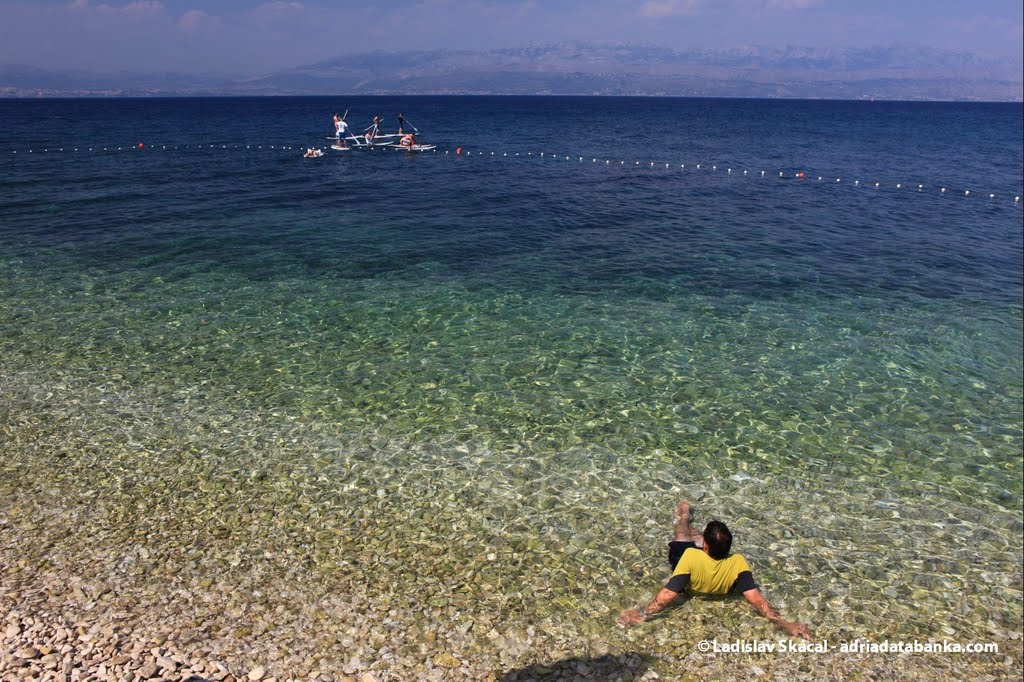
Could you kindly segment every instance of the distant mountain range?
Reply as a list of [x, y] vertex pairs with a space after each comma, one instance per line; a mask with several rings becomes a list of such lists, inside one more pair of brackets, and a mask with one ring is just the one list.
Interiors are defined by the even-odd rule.
[[437, 94], [484, 95], [598, 95], [860, 99], [1022, 101], [1024, 82], [1022, 62], [930, 48], [900, 46], [869, 48], [747, 47], [724, 50], [677, 50], [629, 45], [572, 44], [483, 51], [451, 50], [380, 52], [352, 55], [259, 76], [242, 77], [126, 72], [99, 74], [80, 71], [50, 71], [26, 66], [0, 66], [0, 96], [337, 95], [414, 95]]

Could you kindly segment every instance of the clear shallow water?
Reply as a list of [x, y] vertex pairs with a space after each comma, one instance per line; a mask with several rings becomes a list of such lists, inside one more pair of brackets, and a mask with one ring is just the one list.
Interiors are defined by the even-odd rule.
[[[697, 498], [700, 517], [727, 519], [769, 594], [828, 634], [943, 636], [1021, 638], [1022, 209], [1020, 105], [497, 98], [300, 99], [1, 102], [0, 247], [5, 489], [33, 503], [102, 509], [75, 531], [83, 547], [116, 518], [110, 547], [139, 546], [141, 529], [162, 525], [182, 553], [211, 543], [180, 580], [201, 588], [211, 575], [286, 576], [299, 604], [324, 591], [380, 599], [408, 561], [420, 562], [428, 588], [409, 618], [480, 599], [490, 614], [513, 623], [545, 622], [562, 644], [623, 636], [611, 626], [613, 614], [655, 588], [664, 575], [660, 555], [676, 497]], [[461, 146], [475, 155], [334, 154], [315, 161], [276, 147], [320, 144], [334, 109], [347, 109], [355, 126], [373, 114], [403, 111], [443, 150]], [[83, 550], [64, 570], [119, 575], [124, 591], [153, 589], [146, 574], [96, 568], [112, 560]], [[680, 654], [653, 629], [631, 643], [668, 659]], [[450, 632], [447, 640], [489, 651], [489, 628]], [[719, 614], [732, 628], [759, 630], [735, 605]], [[55, 565], [52, 547], [17, 548]], [[72, 143], [79, 152], [37, 152]], [[417, 640], [412, 626], [391, 638]]]

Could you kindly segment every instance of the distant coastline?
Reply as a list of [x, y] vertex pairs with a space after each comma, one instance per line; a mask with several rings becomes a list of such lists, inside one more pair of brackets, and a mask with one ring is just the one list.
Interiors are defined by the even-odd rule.
[[355, 54], [260, 75], [223, 75], [203, 74], [61, 71], [22, 65], [0, 65], [0, 98], [70, 97], [323, 96], [394, 96], [399, 95], [454, 96], [625, 96], [765, 99], [1024, 102], [1022, 65], [1012, 60], [918, 47], [840, 48], [739, 48], [728, 50], [674, 50], [648, 47], [566, 44], [532, 48], [481, 51], [443, 50]]
[[1019, 105], [1024, 104], [1023, 99], [916, 99], [869, 97], [851, 98], [829, 97], [681, 95], [643, 94], [622, 95], [604, 94], [570, 94], [556, 93], [534, 94], [476, 93], [350, 93], [346, 92], [303, 94], [166, 93], [162, 92], [148, 93], [51, 93], [15, 94], [0, 92], [0, 101], [71, 100], [158, 100], [217, 99], [334, 98], [384, 98], [407, 97], [412, 98], [449, 97], [482, 98], [486, 97], [529, 98], [566, 98], [653, 99], [736, 100], [753, 100], [807, 102], [811, 101], [830, 102], [873, 102], [889, 104], [990, 104]]

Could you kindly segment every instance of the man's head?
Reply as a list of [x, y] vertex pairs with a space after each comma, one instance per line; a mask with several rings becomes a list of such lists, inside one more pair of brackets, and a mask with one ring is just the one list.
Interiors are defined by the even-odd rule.
[[708, 523], [703, 533], [705, 548], [710, 557], [717, 560], [723, 559], [728, 556], [731, 546], [732, 537], [731, 533], [725, 524], [721, 521], [713, 520]]

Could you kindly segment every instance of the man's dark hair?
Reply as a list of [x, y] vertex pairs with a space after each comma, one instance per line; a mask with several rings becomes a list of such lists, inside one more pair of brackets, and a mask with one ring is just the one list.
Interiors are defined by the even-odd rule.
[[731, 547], [732, 537], [731, 533], [725, 524], [721, 521], [713, 520], [708, 523], [703, 533], [703, 538], [709, 554], [713, 559], [719, 560], [727, 557]]

